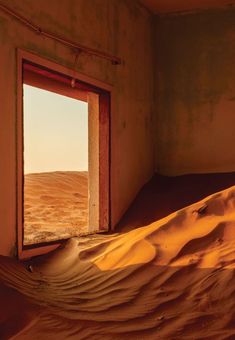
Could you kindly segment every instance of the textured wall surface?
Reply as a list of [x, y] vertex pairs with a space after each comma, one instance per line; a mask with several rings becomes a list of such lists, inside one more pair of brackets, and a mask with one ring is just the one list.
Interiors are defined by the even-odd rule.
[[155, 136], [156, 147], [155, 152], [156, 171], [162, 174], [173, 175], [188, 173], [219, 172], [235, 171], [235, 148], [233, 147], [235, 139], [235, 9], [216, 11], [207, 11], [193, 14], [165, 16], [156, 20], [156, 102], [157, 110]]
[[169, 0], [141, 0], [142, 3], [148, 8], [152, 11], [157, 14], [162, 13], [169, 13], [187, 11], [203, 10], [211, 8], [222, 8], [234, 6], [235, 2], [234, 0], [173, 0], [175, 1]]
[[[114, 66], [106, 61], [85, 55], [81, 55], [78, 62], [77, 71], [107, 83], [113, 85], [113, 101], [111, 123], [112, 134], [111, 139], [112, 152], [111, 159], [112, 225], [117, 222], [129, 205], [142, 185], [151, 177], [154, 171], [154, 153], [153, 148], [152, 119], [154, 106], [153, 99], [154, 88], [153, 57], [153, 21], [151, 15], [147, 11], [132, 0], [60, 0], [41, 0], [37, 1], [25, 0], [2, 0], [1, 3], [5, 4], [34, 22], [44, 29], [64, 36], [85, 45], [105, 51], [123, 58], [124, 64], [120, 66]], [[1, 98], [0, 115], [0, 231], [0, 254], [11, 255], [15, 252], [16, 232], [16, 119], [17, 115], [16, 104], [17, 75], [16, 60], [16, 49], [21, 48], [71, 68], [74, 63], [74, 55], [71, 50], [32, 32], [13, 19], [0, 11], [0, 60], [1, 64], [0, 81], [0, 94]]]

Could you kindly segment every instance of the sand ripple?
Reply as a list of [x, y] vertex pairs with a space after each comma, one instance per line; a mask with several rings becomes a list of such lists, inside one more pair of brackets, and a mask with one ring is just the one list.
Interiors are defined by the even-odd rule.
[[12, 288], [17, 297], [19, 306], [22, 306], [20, 324], [9, 331], [9, 317], [13, 325], [16, 320], [13, 303], [6, 317], [4, 313], [0, 314], [2, 322], [0, 338], [5, 339], [14, 334], [16, 339], [48, 339], [53, 336], [59, 339], [235, 339], [235, 186], [185, 208], [147, 226], [124, 234], [106, 237], [103, 242], [91, 247], [81, 247], [77, 239], [70, 239], [64, 246], [45, 257], [34, 261], [32, 274], [21, 264], [14, 260], [2, 257], [0, 261], [0, 277], [7, 296], [12, 296]]

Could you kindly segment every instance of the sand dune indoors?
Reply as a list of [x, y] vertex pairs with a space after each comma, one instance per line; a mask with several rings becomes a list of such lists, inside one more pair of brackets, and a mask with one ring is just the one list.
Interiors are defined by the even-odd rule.
[[88, 224], [88, 172], [82, 172], [68, 171], [66, 172], [59, 171], [52, 172], [29, 174], [25, 174], [24, 201], [24, 245], [53, 241], [60, 239], [64, 239], [79, 235], [80, 233], [87, 232]]
[[22, 306], [19, 321], [14, 305], [9, 306], [7, 312], [1, 311], [0, 339], [8, 339], [11, 335], [15, 339], [29, 340], [34, 339], [49, 339], [53, 336], [57, 339], [207, 339], [235, 339], [235, 333], [235, 186], [210, 196], [197, 203], [193, 204], [147, 226], [119, 235], [103, 236], [104, 240], [93, 246], [86, 246], [83, 241], [81, 248], [78, 239], [71, 239], [56, 251], [32, 262], [32, 272], [27, 271], [23, 265], [12, 259], [0, 257], [0, 277], [6, 293], [11, 297], [14, 291], [18, 306]]

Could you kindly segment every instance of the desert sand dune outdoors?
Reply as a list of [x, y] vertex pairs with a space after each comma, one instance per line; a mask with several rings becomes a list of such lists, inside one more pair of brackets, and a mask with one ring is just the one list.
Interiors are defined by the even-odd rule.
[[[1, 323], [0, 332], [0, 339], [49, 339], [53, 337], [57, 339], [214, 339], [235, 339], [235, 271], [235, 186], [207, 197], [200, 201], [177, 211], [144, 227], [117, 235], [99, 236], [99, 242], [92, 246], [84, 241], [80, 244], [78, 239], [74, 238], [69, 240], [57, 250], [41, 258], [32, 260], [30, 264], [23, 264], [6, 257], [0, 257], [0, 276], [6, 308], [1, 309], [0, 319]], [[16, 301], [16, 304], [7, 304], [10, 298]]]
[[82, 171], [58, 171], [52, 172], [29, 174], [25, 174], [24, 199], [24, 245], [46, 242], [69, 238], [80, 234], [87, 231], [88, 225], [88, 172]]

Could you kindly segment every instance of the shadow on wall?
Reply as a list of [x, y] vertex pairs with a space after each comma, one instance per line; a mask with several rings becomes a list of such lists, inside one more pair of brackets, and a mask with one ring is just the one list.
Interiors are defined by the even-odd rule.
[[225, 189], [231, 186], [235, 185], [235, 172], [231, 173], [199, 174], [186, 175], [173, 177], [162, 176], [157, 174], [144, 186], [135, 199], [130, 208], [119, 223], [115, 231], [120, 232], [128, 231], [134, 228], [145, 226], [166, 216], [176, 211], [194, 203], [214, 193]]

